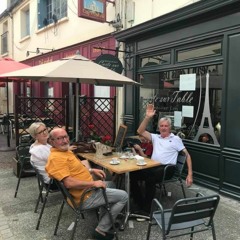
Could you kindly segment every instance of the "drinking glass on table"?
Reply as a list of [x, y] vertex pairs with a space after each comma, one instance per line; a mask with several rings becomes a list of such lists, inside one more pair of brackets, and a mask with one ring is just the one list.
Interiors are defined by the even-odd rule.
[[117, 148], [116, 146], [116, 153], [119, 159], [122, 155], [122, 147], [118, 146]]

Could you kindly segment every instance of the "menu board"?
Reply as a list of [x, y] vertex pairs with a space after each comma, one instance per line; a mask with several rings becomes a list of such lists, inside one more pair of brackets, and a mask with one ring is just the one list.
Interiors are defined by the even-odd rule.
[[123, 142], [127, 131], [127, 126], [122, 124], [119, 126], [119, 128], [116, 138], [115, 137], [114, 147], [122, 147]]

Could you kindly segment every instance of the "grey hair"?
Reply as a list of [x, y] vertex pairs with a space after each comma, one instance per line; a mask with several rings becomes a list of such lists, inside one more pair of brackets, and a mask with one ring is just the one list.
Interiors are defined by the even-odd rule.
[[28, 131], [30, 135], [34, 138], [36, 137], [37, 133], [37, 129], [41, 126], [47, 127], [46, 126], [44, 123], [40, 122], [35, 122], [31, 124], [27, 131]]
[[160, 122], [167, 121], [171, 129], [172, 123], [172, 122], [170, 118], [166, 117], [162, 117], [162, 119], [161, 117], [158, 123], [159, 126], [160, 124]]

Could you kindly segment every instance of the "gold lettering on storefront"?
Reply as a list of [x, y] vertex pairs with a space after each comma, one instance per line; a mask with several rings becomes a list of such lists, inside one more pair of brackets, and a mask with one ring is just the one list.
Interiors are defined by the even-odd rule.
[[39, 65], [51, 62], [53, 61], [53, 57], [47, 57], [47, 58], [39, 60], [38, 65]]
[[174, 91], [172, 95], [165, 97], [161, 97], [157, 95], [154, 98], [154, 104], [157, 105], [161, 103], [178, 103], [191, 104], [193, 100], [193, 92], [185, 92], [183, 96], [180, 96], [181, 91]]

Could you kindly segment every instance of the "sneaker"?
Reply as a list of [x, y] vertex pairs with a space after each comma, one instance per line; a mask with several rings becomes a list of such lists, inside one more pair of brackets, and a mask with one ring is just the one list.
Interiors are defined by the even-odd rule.
[[142, 210], [138, 210], [140, 211], [135, 211], [134, 214], [139, 215], [145, 216], [149, 217], [150, 216], [149, 212]]
[[136, 218], [136, 221], [141, 222], [143, 222], [147, 220], [146, 218]]

